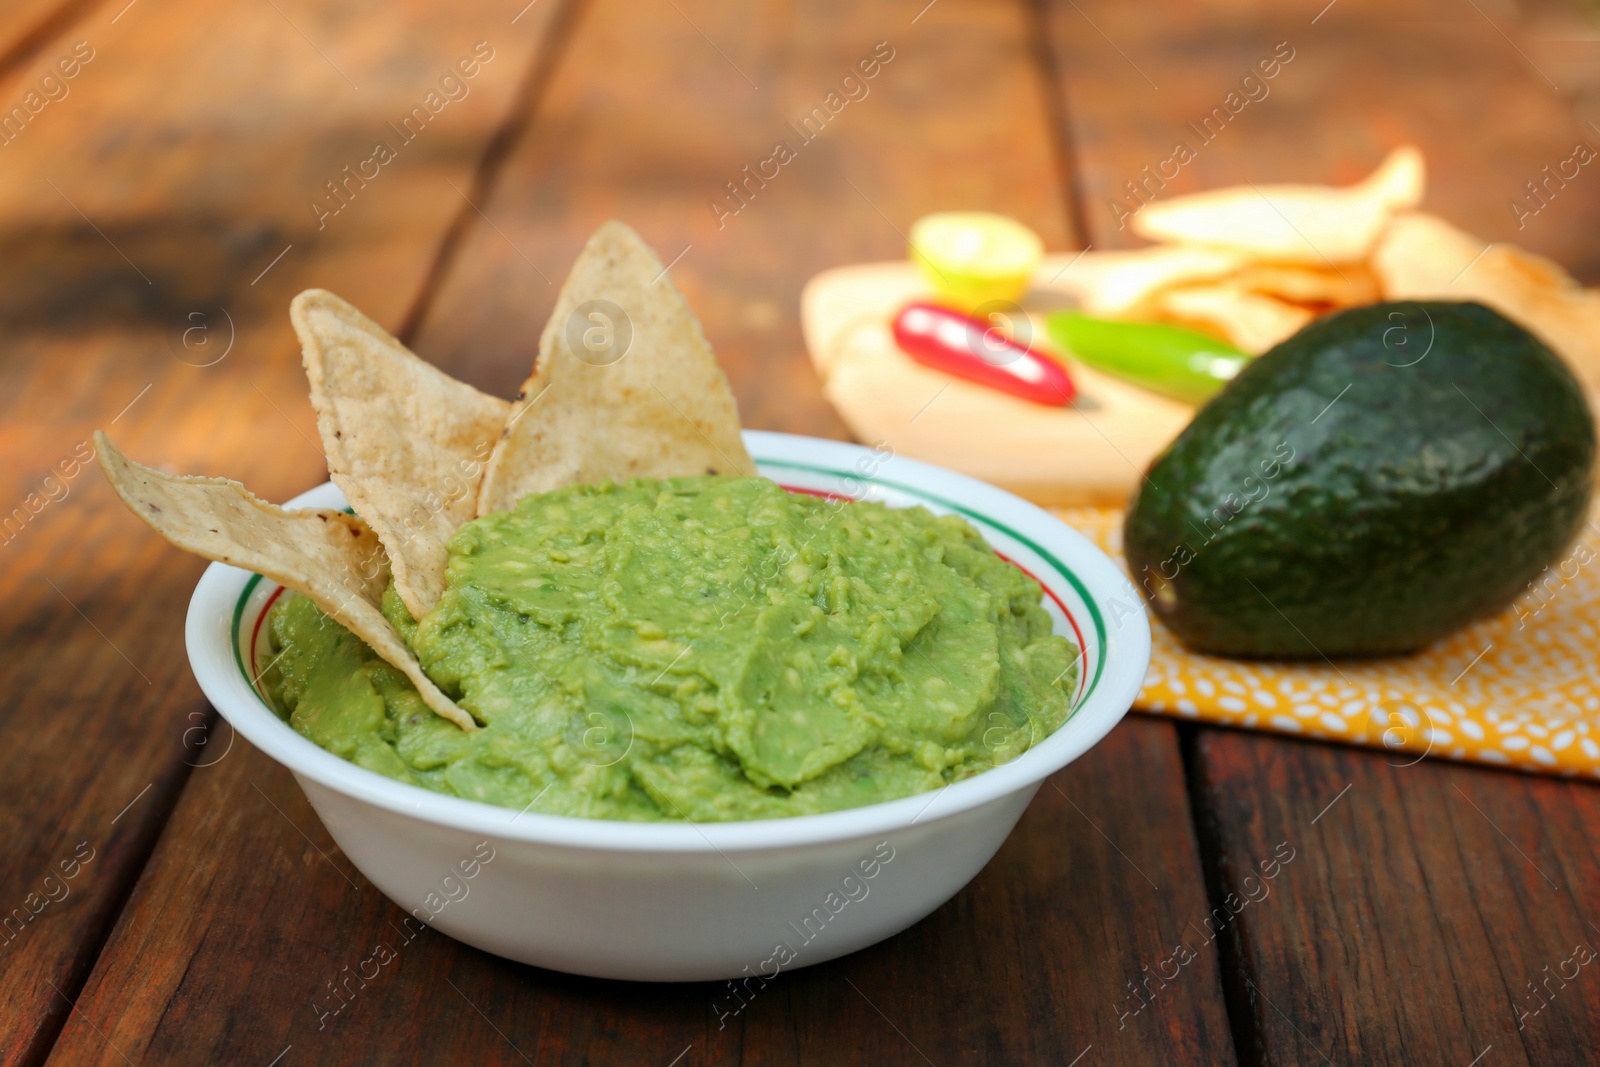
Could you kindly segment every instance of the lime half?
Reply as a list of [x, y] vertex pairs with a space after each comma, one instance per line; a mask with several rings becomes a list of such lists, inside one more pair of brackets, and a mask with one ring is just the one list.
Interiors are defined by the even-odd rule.
[[946, 212], [923, 216], [910, 230], [910, 254], [942, 303], [968, 313], [987, 303], [998, 301], [1017, 302], [1026, 291], [1043, 255], [1043, 242], [1033, 231], [1010, 217], [984, 212]]

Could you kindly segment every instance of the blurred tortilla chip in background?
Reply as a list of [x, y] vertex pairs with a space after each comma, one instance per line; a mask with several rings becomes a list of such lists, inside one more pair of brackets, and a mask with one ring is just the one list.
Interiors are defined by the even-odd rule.
[[1253, 185], [1229, 187], [1148, 203], [1132, 217], [1131, 228], [1147, 239], [1236, 250], [1260, 261], [1288, 264], [1329, 264], [1360, 261], [1366, 257], [1393, 212], [1418, 205], [1422, 196], [1425, 174], [1421, 151], [1409, 145], [1393, 150], [1376, 171], [1362, 181], [1346, 188], [1321, 185]]
[[1199, 326], [1221, 334], [1234, 346], [1246, 352], [1261, 352], [1288, 338], [1314, 317], [1312, 309], [1245, 288], [1235, 279], [1227, 279], [1212, 285], [1171, 288], [1161, 293], [1157, 301], [1159, 310], [1182, 324]]
[[1600, 291], [1583, 288], [1555, 262], [1507, 244], [1492, 244], [1470, 235], [1435, 215], [1412, 211], [1394, 220], [1375, 250], [1371, 264], [1387, 299], [1476, 300], [1494, 308], [1533, 332], [1564, 357], [1591, 395], [1600, 393]]
[[1247, 264], [1248, 257], [1231, 250], [1175, 245], [1126, 251], [1086, 252], [1061, 272], [1056, 287], [1076, 297], [1085, 312], [1094, 315], [1113, 317], [1132, 317], [1148, 307], [1153, 295], [1169, 287], [1219, 278]]
[[1359, 306], [1376, 302], [1380, 297], [1377, 280], [1365, 264], [1344, 264], [1336, 268], [1300, 265], [1256, 264], [1241, 269], [1229, 280], [1244, 289], [1298, 303], [1313, 305], [1326, 305], [1336, 308]]

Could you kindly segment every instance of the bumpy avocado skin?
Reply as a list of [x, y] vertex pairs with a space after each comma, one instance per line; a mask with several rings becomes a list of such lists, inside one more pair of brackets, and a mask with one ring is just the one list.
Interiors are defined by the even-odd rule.
[[1404, 302], [1352, 309], [1317, 320], [1246, 367], [1155, 462], [1127, 516], [1123, 541], [1133, 577], [1160, 618], [1192, 649], [1220, 655], [1293, 658], [1388, 654], [1412, 651], [1509, 603], [1571, 543], [1584, 521], [1593, 483], [1595, 426], [1578, 383], [1559, 358], [1526, 330], [1477, 303]]

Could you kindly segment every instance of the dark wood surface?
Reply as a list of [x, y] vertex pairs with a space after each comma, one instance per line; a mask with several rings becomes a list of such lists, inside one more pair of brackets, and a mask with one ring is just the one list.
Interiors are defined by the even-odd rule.
[[[1018, 215], [1057, 248], [1128, 245], [1108, 201], [1283, 41], [1295, 57], [1171, 185], [1172, 193], [1233, 181], [1352, 179], [1403, 140], [1421, 143], [1431, 163], [1430, 204], [1486, 238], [1518, 240], [1600, 281], [1600, 178], [1586, 173], [1520, 232], [1506, 202], [1579, 139], [1600, 143], [1595, 17], [1576, 5], [1337, 0], [1336, 4], [997, 2], [715, 5], [704, 0], [374, 3], [27, 0], [0, 25], [0, 104], [20, 99], [81, 40], [96, 54], [0, 155], [0, 502], [38, 511], [0, 546], [0, 688], [9, 698], [0, 722], [0, 898], [8, 908], [68, 888], [0, 947], [0, 1062], [9, 1063], [782, 1063], [1586, 1063], [1600, 1035], [1600, 982], [1549, 979], [1579, 944], [1600, 945], [1592, 899], [1600, 793], [1584, 785], [1427, 761], [1400, 769], [1378, 754], [1136, 718], [1048, 783], [996, 860], [954, 901], [906, 933], [855, 956], [794, 973], [719, 1031], [711, 985], [648, 987], [573, 978], [505, 962], [426, 931], [406, 941], [399, 914], [333, 847], [289, 775], [218, 724], [189, 675], [180, 636], [184, 606], [200, 567], [126, 516], [94, 469], [45, 485], [98, 426], [148, 462], [234, 476], [280, 500], [323, 477], [285, 305], [295, 290], [317, 284], [346, 295], [450, 372], [504, 394], [523, 379], [558, 281], [589, 230], [608, 216], [630, 220], [662, 253], [704, 321], [751, 426], [846, 437], [803, 356], [797, 316], [798, 289], [817, 269], [900, 254], [907, 224], [926, 210], [968, 205]], [[310, 201], [480, 39], [496, 51], [471, 88], [320, 229]], [[838, 119], [739, 214], [719, 221], [708, 203], [881, 40], [896, 56]], [[319, 1020], [317, 994], [380, 940], [402, 944], [399, 967], [338, 1016]], [[1150, 1000], [1127, 990], [1182, 945], [1194, 958]], [[1255, 898], [1211, 937], [1230, 895]]]

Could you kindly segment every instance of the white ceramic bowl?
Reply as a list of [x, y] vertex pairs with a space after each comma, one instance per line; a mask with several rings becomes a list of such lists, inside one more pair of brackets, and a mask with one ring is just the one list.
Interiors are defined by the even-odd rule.
[[[1058, 630], [1084, 649], [1074, 711], [1059, 731], [1008, 764], [928, 794], [828, 814], [721, 824], [647, 824], [528, 814], [429, 792], [365, 770], [312, 744], [276, 716], [254, 686], [261, 617], [278, 587], [240, 569], [213, 563], [196, 587], [185, 632], [193, 671], [206, 695], [239, 734], [291, 770], [335, 841], [366, 877], [401, 908], [452, 937], [501, 956], [571, 973], [638, 980], [699, 980], [764, 975], [824, 961], [885, 939], [918, 921], [960, 890], [995, 854], [1042, 782], [1106, 735], [1128, 710], [1146, 673], [1151, 636], [1138, 594], [1113, 563], [1085, 539], [1034, 505], [976, 480], [859, 446], [788, 435], [746, 432], [746, 442], [763, 473], [789, 488], [963, 514], [1000, 552], [1040, 580]], [[331, 482], [290, 502], [302, 506], [345, 506]]]

